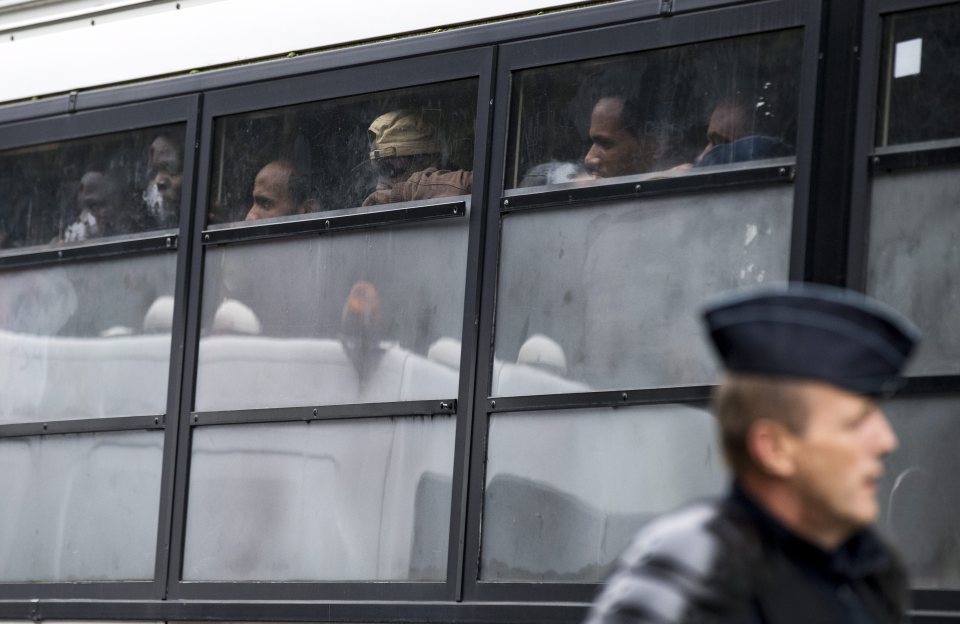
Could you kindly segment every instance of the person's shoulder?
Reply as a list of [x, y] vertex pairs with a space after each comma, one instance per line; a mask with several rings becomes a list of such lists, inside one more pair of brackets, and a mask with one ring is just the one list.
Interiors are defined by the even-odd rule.
[[754, 579], [763, 556], [753, 526], [746, 515], [723, 500], [695, 504], [657, 519], [643, 530], [621, 557], [616, 570], [592, 609], [588, 624], [620, 622], [686, 622], [703, 621], [704, 614], [713, 614], [709, 621], [737, 621], [747, 616], [754, 597]]

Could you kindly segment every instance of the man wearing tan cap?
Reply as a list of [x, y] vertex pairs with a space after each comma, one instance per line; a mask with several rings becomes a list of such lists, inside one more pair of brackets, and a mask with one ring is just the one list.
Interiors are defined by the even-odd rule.
[[418, 113], [407, 110], [394, 110], [379, 116], [368, 128], [370, 150], [369, 157], [378, 174], [377, 189], [362, 202], [364, 206], [469, 194], [472, 187], [472, 171], [458, 170], [454, 171], [438, 169], [441, 150], [435, 131]]

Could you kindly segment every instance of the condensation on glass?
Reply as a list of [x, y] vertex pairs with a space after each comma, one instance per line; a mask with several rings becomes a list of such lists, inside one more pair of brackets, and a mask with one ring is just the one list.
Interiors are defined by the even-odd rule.
[[473, 154], [477, 82], [471, 79], [317, 102], [226, 117], [216, 120], [213, 170], [208, 210], [210, 225], [401, 202], [471, 194]]
[[496, 395], [552, 394], [600, 389], [654, 387], [715, 382], [717, 370], [698, 316], [705, 298], [737, 287], [780, 282], [788, 278], [793, 188], [787, 184], [737, 191], [724, 191], [595, 205], [582, 209], [562, 209], [510, 214], [504, 217], [492, 391]]
[[960, 30], [960, 5], [952, 5], [894, 14], [884, 18], [883, 62], [878, 101], [876, 144], [882, 146], [931, 141], [960, 137], [960, 39], [957, 35]]
[[0, 440], [0, 554], [0, 582], [27, 582], [148, 580], [153, 578], [157, 539], [163, 436], [161, 431], [140, 431], [9, 438]]
[[887, 402], [884, 406], [899, 439], [899, 448], [887, 459], [885, 476], [880, 488], [881, 528], [892, 538], [908, 568], [912, 587], [922, 589], [960, 588], [960, 491], [956, 486], [956, 476], [960, 470], [960, 455], [956, 451], [956, 441], [960, 435], [960, 399], [956, 396], [901, 398]]
[[60, 266], [0, 271], [0, 397], [0, 423], [161, 414], [166, 412], [174, 300], [176, 253], [165, 253], [131, 256], [118, 260], [71, 263]]
[[908, 370], [912, 375], [960, 374], [960, 281], [960, 209], [960, 170], [955, 166], [882, 175], [873, 178], [869, 236], [867, 292], [898, 309], [919, 326], [924, 337]]
[[180, 124], [25, 147], [0, 152], [0, 250], [6, 249], [80, 242], [178, 227], [182, 197], [183, 157], [185, 126]]
[[580, 183], [598, 179], [641, 174], [654, 178], [701, 172], [723, 166], [742, 166], [744, 162], [792, 157], [797, 129], [797, 108], [802, 38], [799, 29], [776, 32], [521, 71], [514, 75], [509, 149], [505, 185], [507, 189], [567, 183]]
[[442, 580], [446, 578], [455, 424], [453, 417], [405, 417], [299, 423], [223, 426], [194, 429], [183, 570], [184, 580], [261, 581], [331, 580]]
[[481, 577], [486, 580], [598, 582], [638, 530], [652, 518], [693, 499], [719, 493], [724, 486], [725, 476], [712, 418], [705, 409], [682, 405], [669, 404], [628, 408], [496, 414], [490, 420], [483, 514]]
[[448, 398], [457, 397], [466, 266], [467, 218], [418, 224], [213, 248], [207, 251], [195, 410], [199, 411]]

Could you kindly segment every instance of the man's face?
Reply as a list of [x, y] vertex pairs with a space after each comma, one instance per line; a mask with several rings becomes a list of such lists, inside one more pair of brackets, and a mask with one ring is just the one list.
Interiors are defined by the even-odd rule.
[[160, 136], [153, 141], [148, 152], [148, 173], [150, 180], [149, 184], [156, 186], [157, 192], [166, 205], [178, 205], [180, 201], [182, 181], [182, 164], [175, 147], [166, 137]]
[[601, 178], [629, 175], [648, 171], [651, 164], [648, 146], [640, 139], [625, 129], [622, 123], [623, 100], [619, 98], [601, 98], [596, 104], [592, 112], [589, 133], [592, 144], [584, 159], [585, 166], [591, 174]]
[[78, 192], [78, 203], [81, 210], [87, 210], [100, 220], [119, 211], [119, 204], [116, 190], [111, 180], [101, 172], [89, 171], [82, 176]]
[[261, 169], [255, 179], [253, 194], [253, 203], [246, 216], [247, 221], [298, 214], [303, 212], [290, 194], [289, 185], [292, 168], [280, 162], [271, 162]]
[[874, 522], [878, 516], [877, 487], [882, 476], [884, 457], [897, 447], [897, 439], [886, 417], [874, 401], [825, 383], [809, 382], [802, 388], [808, 410], [806, 425], [801, 435], [788, 434], [795, 471], [787, 479], [803, 504], [806, 519], [813, 528], [824, 528], [840, 534], [850, 534]]
[[714, 110], [709, 120], [707, 134], [707, 145], [695, 161], [698, 162], [717, 146], [730, 143], [747, 135], [747, 120], [743, 109], [733, 104], [721, 103]]

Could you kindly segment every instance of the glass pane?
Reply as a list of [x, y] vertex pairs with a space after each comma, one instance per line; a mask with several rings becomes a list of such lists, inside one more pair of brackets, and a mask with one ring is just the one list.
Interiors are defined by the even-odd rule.
[[960, 171], [956, 168], [939, 168], [877, 176], [873, 179], [867, 289], [869, 293], [899, 309], [923, 330], [923, 339], [907, 373], [916, 375], [960, 373], [960, 323], [955, 322], [960, 308], [960, 228]]
[[883, 63], [878, 110], [877, 144], [881, 146], [934, 140], [960, 136], [960, 38], [956, 37], [960, 29], [960, 5], [946, 6], [892, 15], [884, 19], [884, 32]]
[[59, 581], [148, 580], [153, 578], [157, 539], [163, 435], [160, 430], [1, 439], [0, 444], [0, 559], [0, 582]]
[[209, 200], [209, 222], [213, 224], [280, 217], [322, 211], [469, 194], [472, 186], [473, 139], [477, 91], [477, 81], [472, 79], [311, 103], [221, 118], [216, 123], [214, 172]]
[[906, 398], [890, 401], [885, 407], [900, 441], [900, 446], [887, 461], [885, 477], [881, 487], [882, 525], [892, 538], [909, 569], [911, 583], [914, 588], [960, 588], [960, 490], [956, 486], [955, 478], [960, 468], [960, 456], [956, 451], [957, 441], [960, 437], [960, 400], [956, 397], [943, 398]]
[[221, 247], [207, 251], [196, 405], [199, 411], [288, 406], [450, 398], [457, 395], [466, 261], [467, 232], [465, 219], [447, 222]]
[[57, 267], [0, 272], [0, 397], [0, 423], [159, 414], [165, 413], [170, 356], [176, 260], [175, 252], [130, 257], [117, 260], [65, 264]]
[[512, 107], [512, 122], [506, 188], [548, 185], [656, 172], [652, 177], [676, 175], [701, 168], [793, 156], [797, 122], [797, 109], [802, 39], [798, 29], [527, 70], [515, 74]]
[[183, 154], [185, 126], [180, 124], [20, 148], [0, 152], [0, 249], [79, 242], [94, 239], [177, 227], [182, 196]]
[[698, 313], [706, 297], [740, 286], [786, 280], [788, 273], [793, 187], [782, 185], [741, 191], [610, 203], [599, 207], [514, 213], [504, 218], [498, 302], [493, 392], [498, 395], [552, 394], [597, 389], [630, 388], [712, 383], [716, 378], [714, 358], [708, 350]]
[[492, 580], [557, 581], [598, 582], [638, 529], [655, 516], [696, 498], [721, 492], [726, 479], [712, 418], [707, 411], [679, 404], [640, 407], [494, 415], [490, 421], [484, 505], [481, 579]]
[[442, 580], [446, 578], [455, 424], [453, 417], [408, 417], [404, 418], [207, 427], [194, 429], [183, 574], [185, 580], [254, 580], [277, 581], [312, 580]]

